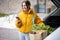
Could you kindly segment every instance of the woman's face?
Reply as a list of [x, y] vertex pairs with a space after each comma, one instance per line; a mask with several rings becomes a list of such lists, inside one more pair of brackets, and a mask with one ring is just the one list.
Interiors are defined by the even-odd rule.
[[27, 11], [27, 7], [25, 3], [25, 1], [22, 5], [23, 10], [26, 11]]

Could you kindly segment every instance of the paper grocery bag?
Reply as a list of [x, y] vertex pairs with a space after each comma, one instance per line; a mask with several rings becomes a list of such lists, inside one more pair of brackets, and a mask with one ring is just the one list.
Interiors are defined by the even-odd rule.
[[37, 33], [35, 34], [30, 34], [32, 33], [29, 34], [30, 38], [30, 40], [43, 40], [48, 34], [49, 33], [45, 30], [37, 30], [33, 31]]

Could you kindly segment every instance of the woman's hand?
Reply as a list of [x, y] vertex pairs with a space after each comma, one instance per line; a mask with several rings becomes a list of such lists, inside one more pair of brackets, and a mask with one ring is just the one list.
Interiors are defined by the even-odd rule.
[[16, 17], [16, 18], [19, 24], [21, 21], [19, 18], [20, 17]]

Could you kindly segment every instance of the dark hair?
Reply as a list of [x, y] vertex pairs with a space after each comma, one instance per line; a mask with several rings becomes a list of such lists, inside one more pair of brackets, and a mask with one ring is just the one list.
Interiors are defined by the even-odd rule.
[[[24, 3], [26, 4], [27, 8], [30, 8], [28, 7], [32, 5], [31, 4], [30, 1], [26, 0], [28, 1], [23, 1], [22, 4]], [[24, 5], [22, 5], [22, 6], [23, 6]]]

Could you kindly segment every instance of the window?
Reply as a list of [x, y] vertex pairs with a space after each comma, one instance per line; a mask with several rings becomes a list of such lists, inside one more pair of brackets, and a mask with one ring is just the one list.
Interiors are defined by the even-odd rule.
[[46, 0], [38, 0], [38, 4], [39, 3], [37, 7], [38, 14], [39, 13], [46, 13]]
[[46, 6], [45, 5], [41, 5], [40, 3], [39, 8], [39, 12], [41, 13], [45, 13], [46, 11]]

